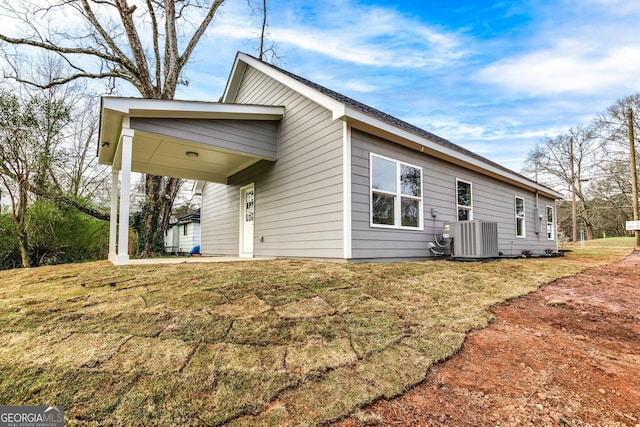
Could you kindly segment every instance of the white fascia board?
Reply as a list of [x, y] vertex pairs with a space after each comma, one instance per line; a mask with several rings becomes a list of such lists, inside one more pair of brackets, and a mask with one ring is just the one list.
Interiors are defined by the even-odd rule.
[[346, 105], [312, 88], [305, 84], [246, 54], [239, 52], [234, 65], [232, 74], [229, 81], [234, 81], [234, 84], [228, 84], [223, 97], [223, 102], [234, 102], [237, 94], [237, 84], [239, 84], [237, 73], [241, 72], [244, 73], [244, 68], [237, 65], [239, 60], [270, 77], [332, 112], [334, 121], [346, 114]]
[[135, 117], [178, 118], [212, 118], [235, 117], [245, 119], [278, 120], [284, 116], [284, 106], [251, 105], [243, 104], [226, 104], [213, 102], [145, 99], [133, 98], [103, 97], [103, 105], [102, 109], [103, 115], [109, 110]]
[[504, 181], [517, 184], [528, 189], [539, 192], [551, 198], [562, 198], [561, 194], [532, 181], [525, 180], [517, 174], [508, 172], [478, 159], [439, 144], [429, 139], [402, 129], [370, 116], [356, 109], [350, 108], [346, 108], [345, 116], [339, 118], [347, 121], [356, 123], [356, 128], [358, 128], [357, 123], [363, 123], [367, 129], [379, 129], [383, 133], [390, 134], [415, 144], [411, 148], [418, 149], [422, 152], [441, 157], [454, 163], [469, 166], [475, 170], [498, 178]]
[[237, 59], [241, 52], [237, 52], [233, 65], [226, 83], [225, 88], [223, 94], [221, 98], [221, 102], [226, 103], [231, 103], [235, 102], [240, 84], [242, 80], [247, 67], [246, 62], [242, 62]]

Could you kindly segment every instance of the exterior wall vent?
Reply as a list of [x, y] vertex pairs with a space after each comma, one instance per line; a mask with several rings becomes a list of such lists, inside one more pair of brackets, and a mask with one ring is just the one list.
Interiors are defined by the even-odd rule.
[[480, 220], [472, 220], [470, 221], [461, 221], [448, 224], [445, 225], [445, 230], [450, 229], [450, 235], [453, 239], [453, 257], [458, 258], [490, 258], [499, 256], [498, 241], [498, 231], [497, 222], [493, 222]]

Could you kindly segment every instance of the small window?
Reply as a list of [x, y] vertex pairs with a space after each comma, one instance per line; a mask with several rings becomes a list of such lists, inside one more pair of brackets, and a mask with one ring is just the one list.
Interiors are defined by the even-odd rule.
[[377, 155], [371, 154], [370, 166], [371, 170], [371, 225], [381, 227], [422, 229], [422, 168]]
[[515, 209], [516, 231], [516, 237], [526, 237], [525, 230], [525, 203], [523, 198], [515, 196]]
[[457, 194], [457, 215], [458, 221], [471, 220], [473, 219], [472, 194], [472, 185], [471, 183], [459, 180], [456, 180]]
[[546, 206], [547, 229], [547, 236], [548, 240], [554, 240], [555, 238], [555, 227], [554, 214], [554, 210], [552, 206]]
[[185, 237], [188, 233], [188, 226], [189, 225], [185, 224], [183, 226], [183, 234]]

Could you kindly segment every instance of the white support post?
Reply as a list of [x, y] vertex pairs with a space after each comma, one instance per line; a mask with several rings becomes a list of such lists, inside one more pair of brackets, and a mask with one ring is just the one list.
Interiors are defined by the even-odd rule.
[[132, 155], [132, 148], [134, 131], [128, 128], [123, 128], [121, 136], [121, 159], [122, 157], [121, 168], [120, 209], [118, 232], [118, 250], [115, 265], [126, 265], [129, 261], [128, 249], [130, 202], [131, 175]]
[[115, 264], [117, 255], [116, 249], [117, 239], [117, 219], [118, 211], [117, 213], [118, 205], [118, 184], [119, 170], [112, 168], [111, 193], [110, 216], [109, 250], [108, 257], [109, 261]]
[[352, 181], [351, 152], [352, 154], [351, 128], [346, 121], [343, 124], [343, 259], [352, 259], [352, 190], [351, 186]]

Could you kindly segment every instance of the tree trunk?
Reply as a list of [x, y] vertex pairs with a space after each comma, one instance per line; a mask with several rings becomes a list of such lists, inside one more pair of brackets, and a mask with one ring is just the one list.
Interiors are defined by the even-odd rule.
[[160, 214], [161, 204], [160, 190], [162, 183], [163, 177], [155, 175], [146, 175], [145, 182], [145, 202], [142, 212], [142, 220], [138, 232], [138, 255], [143, 258], [154, 256], [162, 253], [156, 248], [155, 235], [156, 230], [158, 227], [158, 219]]
[[137, 231], [139, 235], [138, 246], [138, 253], [141, 258], [150, 257], [164, 254], [164, 236], [168, 226], [174, 201], [183, 181], [178, 178], [167, 178], [155, 175], [147, 175], [145, 192], [146, 194], [146, 202], [143, 208], [141, 220]]
[[22, 266], [24, 268], [30, 268], [31, 266], [30, 262], [27, 248], [28, 246], [28, 242], [26, 233], [23, 229], [19, 228], [18, 231], [18, 240], [21, 258]]
[[18, 240], [21, 257], [21, 260], [23, 268], [27, 268], [31, 267], [28, 251], [28, 239], [25, 225], [27, 212], [28, 200], [28, 191], [23, 180], [18, 183], [18, 190], [19, 194], [18, 199], [18, 207], [14, 213], [18, 236]]

